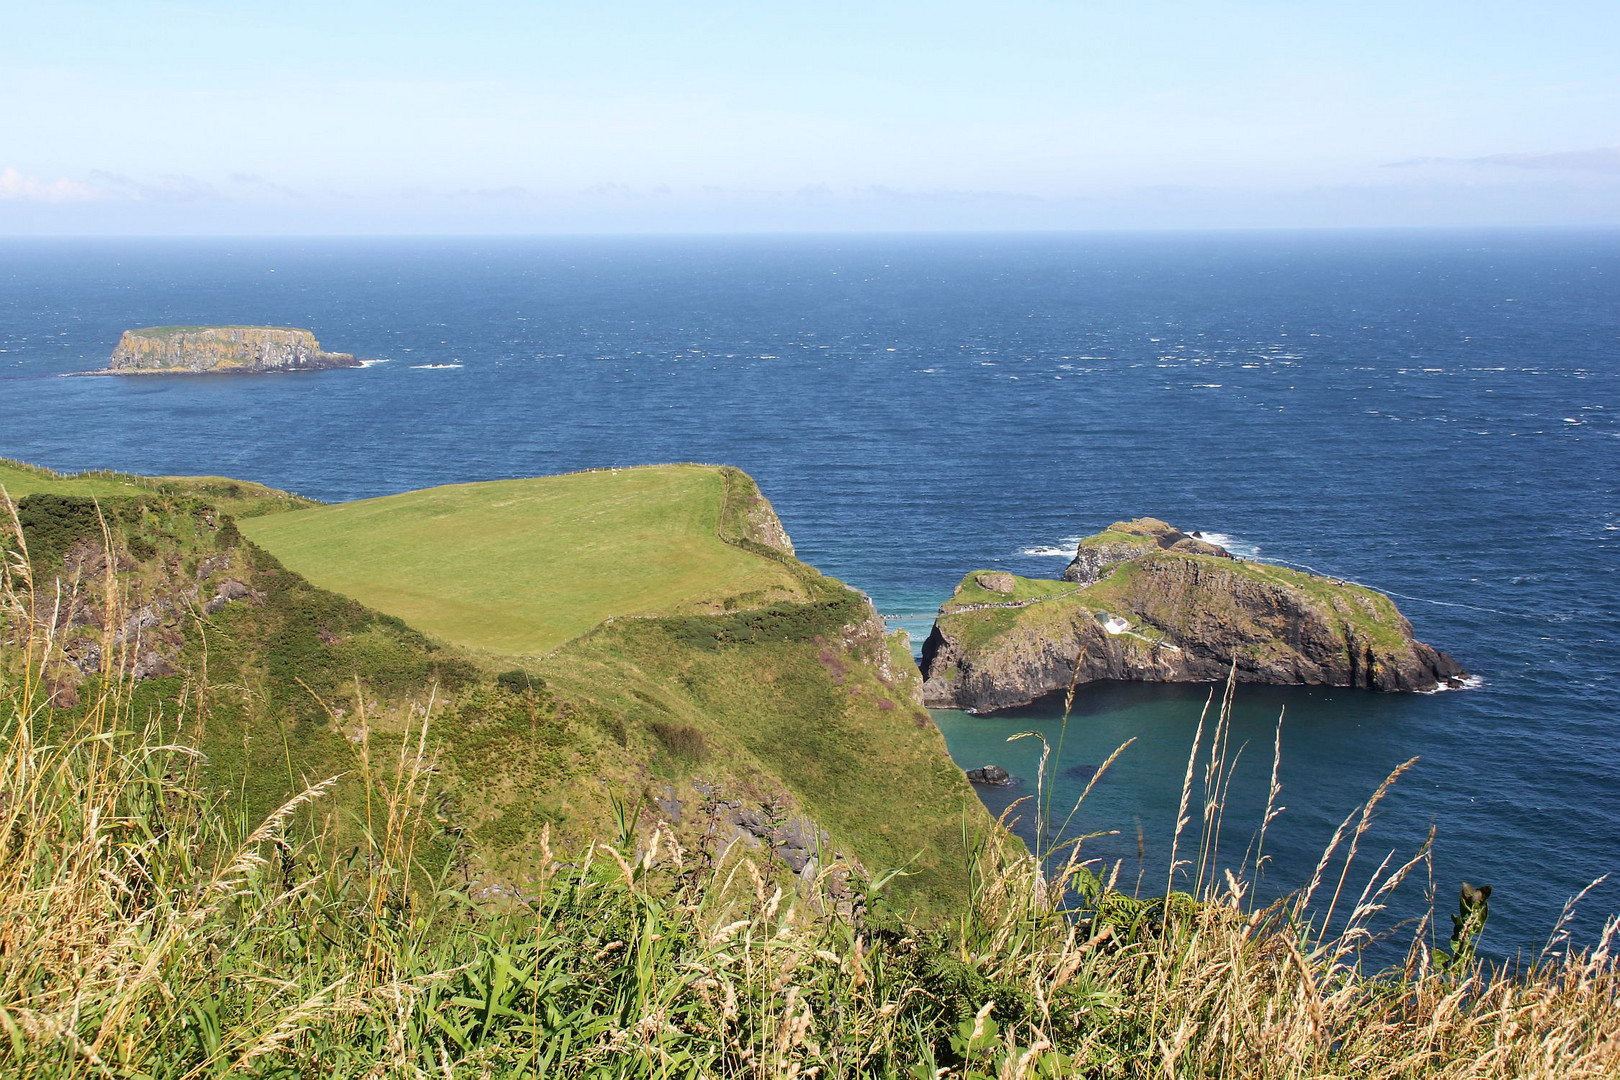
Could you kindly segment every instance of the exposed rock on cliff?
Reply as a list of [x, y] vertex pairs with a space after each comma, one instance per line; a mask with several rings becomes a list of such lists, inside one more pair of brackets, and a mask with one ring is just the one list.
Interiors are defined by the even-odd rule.
[[323, 351], [311, 331], [291, 328], [241, 326], [172, 326], [125, 331], [112, 355], [108, 371], [127, 374], [233, 372], [271, 372], [362, 366], [352, 354]]
[[729, 542], [755, 545], [792, 558], [795, 552], [792, 542], [769, 500], [760, 491], [751, 476], [741, 470], [723, 465], [720, 470], [726, 486], [720, 526], [720, 536]]
[[1230, 554], [1223, 548], [1181, 531], [1158, 519], [1150, 517], [1115, 523], [1102, 533], [1081, 541], [1074, 559], [1064, 571], [1061, 579], [1084, 585], [1091, 585], [1103, 579], [1120, 563], [1138, 559], [1157, 550], [1165, 550], [1230, 558]]
[[988, 572], [978, 574], [975, 580], [980, 587], [993, 592], [1005, 594], [1012, 594], [1017, 586], [1013, 575], [1003, 572]]
[[1083, 540], [1062, 581], [1018, 580], [1015, 602], [982, 586], [982, 575], [970, 574], [941, 612], [923, 649], [924, 701], [931, 706], [988, 710], [1024, 704], [1069, 685], [1078, 664], [1079, 680], [1196, 681], [1223, 678], [1235, 660], [1239, 680], [1259, 683], [1329, 685], [1384, 690], [1426, 690], [1461, 679], [1464, 671], [1450, 656], [1414, 639], [1412, 628], [1388, 597], [1363, 587], [1263, 563], [1235, 559], [1220, 548], [1154, 519], [1137, 519]]

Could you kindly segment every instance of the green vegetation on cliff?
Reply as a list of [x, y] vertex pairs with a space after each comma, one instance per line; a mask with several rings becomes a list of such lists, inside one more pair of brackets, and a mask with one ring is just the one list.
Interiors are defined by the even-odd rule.
[[[155, 720], [126, 674], [105, 680], [66, 725], [52, 723], [40, 666], [50, 629], [8, 619], [8, 645], [32, 661], [0, 666], [0, 1022], [0, 1074], [20, 1080], [193, 1080], [200, 1077], [477, 1078], [934, 1080], [1053, 1080], [1075, 1076], [1204, 1078], [1612, 1076], [1620, 1065], [1620, 974], [1609, 942], [1581, 951], [1556, 932], [1543, 956], [1508, 967], [1481, 963], [1474, 945], [1487, 930], [1489, 889], [1462, 886], [1448, 941], [1432, 912], [1413, 933], [1404, 965], [1373, 971], [1363, 950], [1388, 933], [1382, 900], [1427, 857], [1428, 844], [1400, 867], [1356, 854], [1362, 828], [1334, 838], [1321, 861], [1339, 858], [1363, 899], [1339, 918], [1333, 878], [1267, 906], [1256, 900], [1249, 858], [1226, 873], [1195, 828], [1185, 834], [1189, 890], [1154, 899], [1108, 889], [1077, 857], [1052, 863], [1005, 844], [973, 843], [960, 871], [971, 886], [944, 923], [916, 923], [872, 896], [848, 897], [834, 868], [791, 878], [769, 852], [727, 858], [707, 836], [685, 844], [664, 825], [641, 830], [627, 812], [598, 843], [543, 846], [516, 889], [480, 895], [441, 870], [443, 773], [419, 722], [396, 747], [358, 743], [347, 807], [328, 783], [314, 781], [262, 816], [213, 786], [207, 765]], [[1183, 805], [1184, 820], [1220, 818], [1225, 711], [1189, 758], [1210, 758], [1202, 814]], [[0, 609], [14, 618], [28, 598], [0, 588]], [[1384, 788], [1351, 813], [1365, 827]]]
[[[309, 582], [248, 539], [206, 491], [223, 482], [69, 478], [7, 466], [33, 486], [0, 533], [0, 1075], [27, 1080], [335, 1077], [866, 1078], [1251, 1077], [1610, 1076], [1620, 1064], [1620, 978], [1610, 941], [1582, 952], [1555, 933], [1546, 955], [1508, 970], [1476, 959], [1489, 891], [1464, 885], [1449, 942], [1431, 912], [1414, 932], [1405, 965], [1371, 974], [1361, 950], [1386, 936], [1383, 899], [1429, 855], [1371, 866], [1357, 860], [1357, 842], [1386, 788], [1355, 809], [1321, 860], [1351, 882], [1344, 908], [1331, 878], [1268, 906], [1258, 904], [1249, 856], [1228, 873], [1198, 828], [1187, 830], [1178, 892], [1156, 899], [1111, 890], [1076, 853], [1027, 852], [991, 829], [926, 719], [910, 702], [909, 655], [875, 623], [865, 599], [787, 555], [781, 529], [746, 477], [724, 470], [719, 537], [790, 574], [804, 596], [709, 614], [683, 611], [604, 620], [536, 662], [492, 661]], [[1222, 819], [1226, 709], [1188, 758], [1206, 762], [1203, 813], [1182, 804], [1184, 822]], [[242, 512], [284, 505], [277, 492], [225, 488]], [[916, 876], [879, 890], [862, 878], [904, 862]], [[804, 814], [830, 836], [805, 848]]]
[[37, 492], [101, 499], [136, 497], [155, 495], [201, 499], [216, 509], [242, 519], [263, 514], [317, 505], [313, 501], [257, 483], [213, 476], [183, 477], [150, 477], [102, 470], [73, 474], [66, 474], [0, 457], [0, 485], [13, 501]]
[[257, 519], [243, 524], [245, 534], [312, 582], [388, 612], [437, 637], [481, 650], [516, 655], [541, 655], [611, 616], [708, 613], [809, 598], [806, 589], [785, 564], [724, 541], [718, 531], [728, 483], [722, 469], [697, 466], [660, 466], [443, 487]]
[[[740, 471], [683, 465], [449, 488], [340, 507], [317, 507], [237, 520], [194, 493], [220, 490], [246, 513], [301, 502], [229, 481], [150, 481], [113, 477], [61, 477], [15, 465], [31, 489], [19, 508], [37, 580], [61, 579], [68, 597], [47, 671], [57, 705], [51, 723], [71, 725], [111, 655], [131, 657], [139, 700], [179, 724], [206, 677], [206, 722], [189, 729], [218, 788], [237, 790], [246, 811], [265, 813], [310, 779], [351, 772], [359, 739], [392, 755], [428, 709], [439, 776], [437, 849], [481, 889], [512, 887], [530, 873], [544, 834], [582, 844], [611, 828], [618, 799], [689, 838], [706, 833], [778, 853], [794, 870], [844, 859], [858, 876], [905, 868], [891, 888], [897, 901], [941, 913], [962, 898], [963, 823], [990, 824], [916, 697], [918, 679], [908, 657], [902, 666], [865, 598], [792, 558], [774, 512]], [[352, 810], [364, 793], [343, 779], [332, 797]], [[100, 554], [102, 520], [115, 541], [114, 572]], [[128, 615], [104, 615], [109, 581]]]

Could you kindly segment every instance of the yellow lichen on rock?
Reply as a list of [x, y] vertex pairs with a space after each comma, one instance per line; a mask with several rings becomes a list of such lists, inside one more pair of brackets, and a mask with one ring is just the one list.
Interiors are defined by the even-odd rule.
[[179, 373], [288, 371], [361, 366], [352, 354], [323, 351], [312, 332], [306, 329], [256, 326], [168, 326], [125, 331], [114, 350], [108, 370], [115, 373]]

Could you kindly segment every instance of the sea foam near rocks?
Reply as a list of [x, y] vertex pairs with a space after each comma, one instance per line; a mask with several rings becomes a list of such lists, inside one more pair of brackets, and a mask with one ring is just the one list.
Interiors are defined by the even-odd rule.
[[1018, 553], [1025, 556], [1040, 557], [1052, 557], [1073, 558], [1081, 537], [1075, 536], [1061, 539], [1056, 545], [1040, 545], [1022, 550]]

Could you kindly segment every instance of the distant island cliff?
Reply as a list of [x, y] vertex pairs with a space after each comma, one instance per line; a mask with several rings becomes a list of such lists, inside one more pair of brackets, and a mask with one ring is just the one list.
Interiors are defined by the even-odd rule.
[[923, 650], [924, 698], [929, 706], [992, 710], [1024, 704], [1071, 684], [1071, 680], [1198, 681], [1223, 678], [1235, 663], [1238, 680], [1246, 682], [1354, 687], [1386, 691], [1422, 691], [1461, 684], [1465, 671], [1452, 657], [1415, 639], [1411, 626], [1387, 596], [1360, 585], [1260, 562], [1233, 558], [1225, 549], [1151, 517], [1116, 523], [1081, 542], [1062, 580], [1029, 579], [991, 570], [969, 574], [942, 608]]
[[112, 354], [107, 374], [134, 374], [238, 372], [243, 373], [295, 371], [364, 366], [352, 354], [323, 351], [312, 332], [306, 329], [258, 326], [164, 326], [125, 331]]

